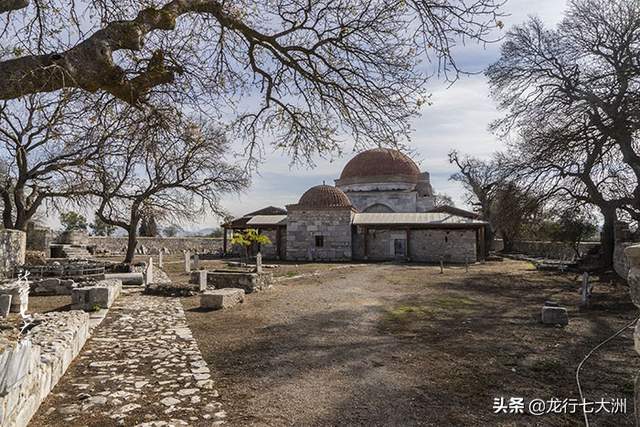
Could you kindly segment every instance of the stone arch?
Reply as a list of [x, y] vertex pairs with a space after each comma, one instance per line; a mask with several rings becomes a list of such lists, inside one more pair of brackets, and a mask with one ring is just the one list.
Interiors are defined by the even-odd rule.
[[363, 213], [392, 213], [395, 211], [387, 205], [385, 204], [380, 203], [376, 203], [372, 205], [371, 205], [364, 209]]

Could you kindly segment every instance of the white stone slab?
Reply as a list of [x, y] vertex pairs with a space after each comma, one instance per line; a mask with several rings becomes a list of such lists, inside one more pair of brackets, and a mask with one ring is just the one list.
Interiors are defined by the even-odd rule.
[[220, 309], [229, 308], [243, 302], [244, 300], [245, 293], [243, 289], [235, 288], [226, 288], [222, 289], [218, 289], [204, 292], [201, 296], [200, 302], [201, 308], [214, 309]]

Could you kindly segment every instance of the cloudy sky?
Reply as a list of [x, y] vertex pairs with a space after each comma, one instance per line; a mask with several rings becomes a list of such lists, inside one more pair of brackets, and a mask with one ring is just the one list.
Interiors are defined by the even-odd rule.
[[[443, 82], [433, 79], [430, 88], [432, 105], [424, 107], [421, 117], [414, 121], [411, 147], [418, 153], [414, 159], [422, 169], [430, 172], [434, 190], [452, 195], [457, 206], [465, 207], [462, 187], [448, 180], [454, 170], [448, 162], [447, 153], [453, 149], [485, 158], [502, 145], [487, 129], [489, 122], [498, 116], [493, 101], [489, 98], [486, 80], [482, 73], [460, 79], [451, 88]], [[269, 205], [282, 206], [296, 202], [305, 190], [324, 181], [329, 184], [338, 177], [343, 167], [352, 156], [352, 144], [347, 140], [344, 145], [344, 157], [329, 161], [317, 160], [315, 168], [289, 168], [289, 158], [279, 153], [267, 152], [266, 158], [248, 191], [238, 196], [228, 196], [223, 201], [223, 205], [234, 217]], [[539, 16], [549, 25], [555, 25], [561, 18], [567, 4], [566, 0], [508, 0], [504, 10], [510, 15], [504, 18], [505, 31], [513, 25], [520, 24], [531, 15]], [[499, 43], [486, 46], [469, 46], [461, 50], [455, 58], [466, 71], [480, 72], [495, 61], [499, 54]], [[218, 218], [204, 218], [199, 226], [216, 227], [220, 222]]]

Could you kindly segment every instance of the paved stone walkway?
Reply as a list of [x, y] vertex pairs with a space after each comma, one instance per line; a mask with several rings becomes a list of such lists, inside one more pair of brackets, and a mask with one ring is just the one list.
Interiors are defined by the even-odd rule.
[[205, 362], [186, 322], [180, 299], [143, 295], [135, 290], [121, 295], [62, 379], [40, 408], [30, 425], [97, 425], [101, 426], [118, 425], [162, 426], [179, 425], [219, 425], [224, 423], [225, 413], [216, 399], [218, 395]]

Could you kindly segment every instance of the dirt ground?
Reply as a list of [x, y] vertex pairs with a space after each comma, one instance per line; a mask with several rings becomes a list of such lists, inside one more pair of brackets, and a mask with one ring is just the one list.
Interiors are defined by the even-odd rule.
[[[527, 262], [507, 261], [472, 266], [467, 274], [464, 267], [446, 269], [444, 275], [434, 266], [376, 264], [331, 270], [326, 267], [319, 276], [281, 281], [269, 290], [247, 296], [244, 305], [224, 311], [200, 312], [197, 297], [183, 300], [189, 324], [217, 383], [230, 425], [552, 425], [583, 425], [581, 413], [564, 415], [494, 414], [494, 398], [563, 399], [579, 398], [574, 378], [577, 365], [593, 347], [639, 315], [626, 294], [626, 286], [612, 279], [595, 280], [592, 309], [578, 311], [580, 278], [575, 275], [538, 272]], [[633, 351], [632, 329], [628, 329], [588, 360], [581, 377], [586, 399], [627, 398], [627, 414], [591, 414], [590, 425], [609, 426], [632, 425], [634, 376], [640, 367], [640, 357]], [[539, 324], [539, 312], [544, 301], [551, 299], [569, 308], [570, 324], [564, 328]]]

